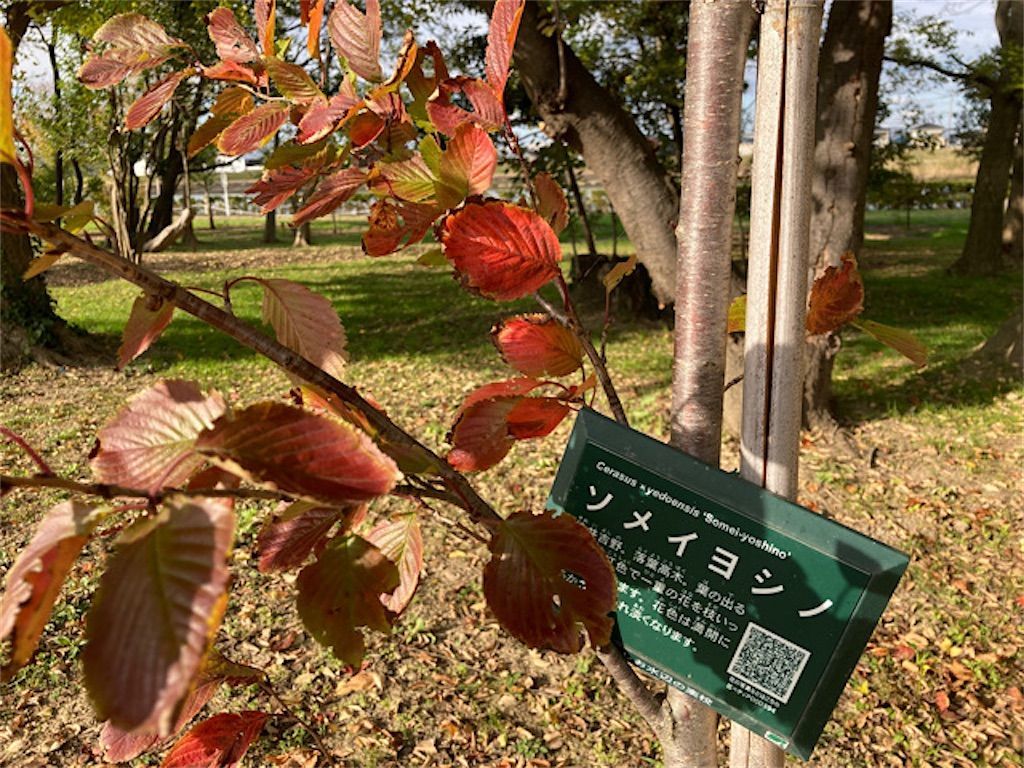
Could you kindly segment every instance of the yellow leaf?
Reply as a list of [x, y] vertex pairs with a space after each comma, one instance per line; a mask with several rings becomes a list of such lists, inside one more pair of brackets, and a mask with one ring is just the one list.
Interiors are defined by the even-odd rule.
[[12, 90], [13, 48], [5, 29], [0, 28], [0, 162], [15, 165], [16, 160], [14, 137]]
[[45, 252], [31, 261], [22, 277], [23, 280], [26, 281], [40, 274], [48, 269], [66, 252], [62, 250], [52, 250]]
[[745, 321], [747, 298], [745, 294], [736, 297], [731, 303], [728, 309], [727, 322], [727, 333], [733, 333], [744, 332], [745, 328]]
[[607, 292], [614, 290], [624, 277], [633, 272], [637, 263], [637, 257], [634, 253], [627, 260], [618, 263], [604, 276], [603, 281]]

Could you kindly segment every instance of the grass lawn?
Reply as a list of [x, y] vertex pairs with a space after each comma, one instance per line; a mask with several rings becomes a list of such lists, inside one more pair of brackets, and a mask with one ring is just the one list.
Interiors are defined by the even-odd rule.
[[[966, 233], [965, 211], [921, 211], [906, 229], [902, 213], [872, 212], [863, 264], [867, 318], [912, 330], [931, 348], [931, 362], [920, 371], [858, 331], [846, 332], [834, 375], [838, 410], [855, 450], [806, 434], [799, 501], [911, 554], [912, 565], [852, 677], [812, 761], [822, 768], [902, 766], [1019, 766], [1024, 728], [1024, 496], [1021, 477], [1024, 388], [1005, 369], [965, 365], [970, 350], [995, 330], [1021, 296], [1021, 275], [971, 281], [945, 275]], [[657, 766], [655, 743], [589, 652], [572, 659], [528, 651], [501, 633], [482, 598], [478, 576], [488, 553], [445, 514], [426, 518], [426, 571], [419, 595], [390, 637], [370, 636], [367, 667], [353, 678], [309, 639], [295, 613], [293, 576], [259, 574], [252, 555], [255, 536], [270, 511], [264, 504], [240, 503], [232, 598], [217, 644], [231, 658], [266, 666], [282, 698], [321, 732], [339, 766]], [[369, 260], [358, 253], [359, 221], [318, 221], [311, 249], [260, 244], [259, 220], [239, 217], [198, 233], [204, 244], [195, 252], [175, 251], [152, 258], [152, 266], [187, 285], [212, 289], [243, 273], [294, 279], [329, 297], [346, 326], [351, 356], [348, 380], [375, 398], [397, 422], [442, 452], [450, 419], [467, 390], [510, 375], [487, 338], [492, 323], [512, 312], [534, 310], [529, 301], [501, 306], [466, 294], [444, 269], [420, 267], [408, 255]], [[181, 312], [152, 350], [120, 373], [105, 359], [78, 369], [33, 368], [0, 379], [0, 421], [27, 437], [62, 475], [85, 478], [94, 434], [127, 397], [164, 378], [189, 378], [222, 391], [233, 404], [283, 396], [290, 384], [279, 371]], [[81, 687], [79, 666], [84, 616], [110, 542], [94, 541], [72, 574], [34, 662], [0, 691], [0, 766], [96, 765], [97, 730]], [[619, 318], [609, 339], [609, 362], [636, 428], [664, 437], [667, 422], [673, 338], [662, 324]], [[51, 283], [61, 316], [116, 345], [136, 290], [74, 263], [52, 269]], [[568, 432], [567, 423], [546, 440], [519, 444], [504, 463], [476, 479], [481, 492], [503, 512], [541, 508]], [[294, 765], [313, 748], [308, 732], [274, 702], [251, 688], [220, 693], [214, 704], [276, 712], [248, 765]], [[56, 494], [32, 497], [20, 492], [2, 501], [0, 572], [5, 572]], [[232, 294], [236, 314], [259, 322], [259, 288], [242, 283]], [[0, 453], [6, 472], [31, 472], [21, 454], [4, 444]], [[595, 221], [599, 249], [611, 252], [610, 220]], [[406, 508], [390, 500], [375, 506], [375, 518]], [[726, 465], [736, 466], [736, 442], [726, 440]], [[619, 253], [630, 252], [620, 232]]]

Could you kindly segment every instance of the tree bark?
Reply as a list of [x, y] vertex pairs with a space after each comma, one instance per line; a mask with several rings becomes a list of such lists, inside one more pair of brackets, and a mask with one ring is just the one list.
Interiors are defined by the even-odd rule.
[[[851, 0], [832, 4], [820, 53], [818, 72], [818, 105], [814, 157], [815, 171], [812, 185], [813, 207], [810, 234], [810, 285], [816, 271], [838, 264], [843, 254], [850, 253], [859, 258], [863, 243], [866, 190], [885, 40], [891, 30], [892, 0]], [[835, 425], [831, 412], [831, 379], [835, 356], [842, 345], [838, 334], [826, 334], [809, 339], [806, 349], [803, 421], [807, 427], [832, 429]]]
[[262, 242], [267, 244], [277, 242], [278, 240], [276, 229], [276, 211], [273, 210], [264, 215], [264, 229], [262, 238]]
[[[679, 245], [675, 295], [675, 343], [670, 443], [716, 468], [720, 459], [727, 314], [731, 271], [732, 223], [735, 207], [743, 77], [748, 42], [753, 29], [754, 13], [748, 0], [694, 0], [690, 9], [686, 82], [683, 121], [683, 145], [679, 218], [675, 234]], [[671, 715], [671, 726], [667, 733], [659, 733], [666, 767], [711, 768], [717, 765], [716, 713], [678, 690], [669, 687], [666, 699]]]
[[[640, 261], [650, 274], [654, 294], [662, 304], [672, 303], [675, 286], [676, 245], [673, 229], [678, 213], [678, 199], [650, 144], [627, 113], [595, 79], [573, 52], [557, 35], [546, 35], [543, 31], [550, 20], [544, 14], [540, 3], [528, 2], [525, 7], [514, 53], [516, 67], [533, 105], [544, 122], [546, 131], [582, 154], [587, 166], [600, 180], [622, 221], [624, 229], [634, 245]], [[561, 75], [559, 47], [564, 64], [564, 81]], [[562, 82], [566, 84], [564, 101], [560, 94]]]
[[1004, 252], [1008, 255], [1012, 262], [1019, 266], [1024, 260], [1024, 124], [1019, 122], [1015, 147], [1009, 200], [1005, 214], [1002, 235]]
[[953, 274], [963, 276], [993, 275], [1002, 272], [1006, 267], [1002, 250], [1002, 226], [1014, 152], [1014, 144], [1021, 107], [1021, 96], [1016, 81], [1020, 75], [1007, 63], [1012, 56], [1011, 48], [1020, 46], [1024, 33], [1024, 6], [1017, 0], [1000, 0], [996, 7], [996, 24], [1004, 57], [998, 82], [991, 92], [989, 121], [979, 163], [968, 231], [961, 255], [949, 269]]

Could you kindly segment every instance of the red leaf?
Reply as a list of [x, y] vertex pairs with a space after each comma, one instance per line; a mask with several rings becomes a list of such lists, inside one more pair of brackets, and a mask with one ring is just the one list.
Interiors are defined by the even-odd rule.
[[317, 174], [318, 169], [315, 165], [297, 168], [289, 166], [277, 169], [268, 173], [261, 179], [245, 190], [247, 194], [255, 195], [252, 202], [261, 208], [261, 213], [265, 214], [275, 209], [292, 196]]
[[548, 513], [536, 516], [528, 512], [520, 512], [497, 524], [490, 543], [491, 559], [484, 569], [483, 588], [487, 602], [503, 627], [516, 638], [533, 648], [546, 648], [565, 653], [579, 652], [583, 645], [579, 624], [585, 628], [594, 647], [601, 647], [609, 642], [613, 624], [610, 614], [615, 609], [616, 589], [614, 573], [607, 557], [584, 526], [568, 515], [553, 517]]
[[512, 379], [485, 384], [472, 391], [464, 400], [456, 414], [456, 419], [460, 416], [471, 406], [482, 401], [497, 397], [520, 396], [525, 395], [544, 384], [543, 382], [527, 377], [518, 377]]
[[211, 110], [214, 115], [221, 117], [237, 118], [252, 111], [254, 104], [253, 96], [243, 88], [238, 86], [230, 86], [220, 92], [214, 105]]
[[576, 335], [546, 315], [532, 314], [508, 318], [492, 329], [492, 339], [506, 362], [520, 372], [528, 376], [565, 376], [579, 369], [583, 360], [583, 349]]
[[308, 221], [328, 214], [336, 209], [350, 198], [364, 183], [366, 179], [366, 173], [358, 167], [347, 167], [322, 178], [315, 190], [303, 206], [294, 214], [291, 222], [293, 226], [297, 227]]
[[948, 694], [944, 691], [938, 691], [935, 695], [935, 703], [936, 707], [940, 713], [944, 713], [950, 708], [950, 699]]
[[[205, 706], [224, 683], [235, 684], [258, 681], [264, 676], [260, 670], [228, 661], [212, 648], [204, 660], [195, 685], [184, 701], [170, 732], [172, 736], [180, 732], [188, 723]], [[103, 726], [100, 736], [104, 759], [110, 762], [126, 762], [149, 750], [164, 740], [156, 730], [144, 728], [126, 731], [106, 721]]]
[[95, 90], [118, 84], [126, 78], [157, 66], [171, 58], [166, 54], [140, 54], [115, 48], [107, 51], [100, 55], [94, 55], [87, 58], [78, 71], [77, 76], [80, 82], [88, 88]]
[[488, 42], [485, 58], [485, 66], [487, 81], [497, 95], [499, 100], [503, 100], [503, 94], [507, 80], [509, 67], [522, 14], [526, 0], [496, 0], [491, 17], [488, 35]]
[[518, 402], [508, 415], [507, 420], [507, 427], [509, 435], [516, 440], [545, 437], [556, 428], [570, 411], [569, 406], [561, 400], [553, 397], [525, 397]]
[[239, 713], [220, 713], [196, 725], [172, 747], [161, 764], [161, 768], [234, 768], [239, 765], [248, 748], [258, 737], [268, 717], [266, 713], [255, 711], [246, 711]]
[[255, 86], [259, 84], [261, 79], [252, 69], [232, 61], [222, 61], [212, 66], [202, 68], [203, 77], [214, 80], [233, 81], [244, 82]]
[[369, 217], [369, 226], [362, 238], [362, 246], [365, 253], [372, 256], [382, 256], [421, 241], [442, 210], [432, 204], [419, 204], [404, 202], [397, 206], [386, 200], [380, 200], [373, 204]]
[[396, 615], [401, 613], [409, 603], [417, 587], [423, 564], [423, 539], [416, 513], [409, 513], [379, 524], [367, 535], [366, 539], [378, 548], [385, 557], [397, 566], [400, 578], [398, 586], [391, 594], [382, 594], [381, 599], [384, 605]]
[[390, 492], [398, 478], [397, 466], [364, 433], [344, 423], [278, 403], [268, 402], [254, 405], [229, 417], [221, 418], [214, 427], [201, 435], [197, 442], [197, 450], [235, 464], [259, 480], [272, 483], [286, 492], [337, 502], [362, 502]]
[[337, 0], [328, 22], [329, 35], [335, 49], [347, 62], [349, 69], [369, 81], [379, 81], [384, 77], [379, 62], [382, 33], [379, 0], [366, 0], [366, 14], [362, 13], [353, 5], [346, 0]]
[[451, 208], [458, 204], [466, 197], [472, 195], [483, 195], [491, 186], [497, 163], [497, 151], [487, 132], [472, 124], [466, 124], [459, 127], [441, 155], [439, 170], [440, 179], [443, 185], [439, 201], [444, 208]]
[[266, 58], [264, 64], [271, 80], [281, 94], [296, 104], [307, 105], [316, 102], [327, 102], [320, 89], [304, 69], [298, 65], [275, 58]]
[[204, 462], [194, 449], [196, 437], [205, 429], [210, 428], [225, 409], [224, 401], [215, 391], [205, 398], [194, 383], [177, 380], [162, 381], [134, 397], [98, 434], [98, 443], [91, 461], [93, 471], [99, 481], [151, 492], [179, 485], [190, 477]]
[[223, 130], [233, 122], [232, 118], [213, 116], [199, 126], [189, 139], [187, 150], [189, 159], [193, 157], [205, 148], [218, 139]]
[[260, 55], [258, 48], [245, 30], [237, 20], [232, 10], [226, 7], [218, 7], [206, 17], [208, 34], [216, 46], [217, 55], [226, 62], [242, 64], [258, 60]]
[[345, 509], [323, 507], [310, 502], [287, 503], [261, 531], [258, 536], [259, 568], [261, 572], [292, 569], [301, 566], [310, 555], [322, 549], [333, 526], [341, 520], [346, 531], [365, 515], [366, 507], [362, 505]]
[[315, 59], [320, 59], [320, 35], [324, 12], [325, 0], [313, 0], [312, 5], [309, 9], [307, 18], [302, 23], [308, 24], [307, 43], [309, 56]]
[[878, 341], [902, 354], [918, 366], [924, 366], [927, 362], [929, 353], [927, 347], [913, 334], [904, 330], [865, 319], [858, 319], [850, 323], [856, 327], [872, 336]]
[[399, 572], [395, 565], [384, 556], [379, 549], [359, 536], [348, 535], [332, 539], [315, 562], [302, 570], [297, 579], [297, 607], [306, 629], [318, 642], [331, 648], [335, 656], [352, 667], [360, 666], [365, 650], [365, 641], [359, 628], [363, 626], [383, 632], [390, 631], [390, 619], [380, 599], [380, 594], [393, 592], [399, 586]]
[[219, 137], [217, 144], [222, 153], [234, 156], [243, 155], [264, 145], [288, 119], [290, 108], [287, 103], [271, 102], [258, 107], [234, 121]]
[[122, 343], [118, 351], [118, 370], [122, 369], [130, 362], [146, 351], [170, 323], [174, 312], [174, 304], [157, 297], [144, 294], [134, 300], [129, 318], [124, 330]]
[[341, 380], [347, 358], [345, 331], [338, 316], [328, 299], [293, 281], [281, 279], [259, 279], [265, 293], [262, 308], [263, 320], [274, 328], [278, 341], [297, 352], [335, 378]]
[[441, 221], [439, 235], [446, 257], [455, 268], [464, 286], [489, 298], [500, 300], [518, 299], [535, 291], [558, 275], [561, 250], [557, 237], [549, 225], [534, 212], [505, 202], [488, 201], [480, 203], [470, 203]]
[[[444, 81], [437, 87], [437, 95], [427, 101], [426, 108], [430, 121], [444, 134], [453, 136], [460, 126], [469, 123], [474, 123], [489, 131], [498, 130], [504, 125], [506, 115], [503, 105], [491, 87], [485, 81], [464, 77], [456, 77]], [[475, 110], [470, 112], [452, 103], [451, 96], [459, 92], [463, 93]]]
[[508, 431], [508, 416], [522, 398], [516, 397], [494, 397], [468, 406], [456, 422], [451, 434], [450, 440], [453, 446], [447, 457], [449, 464], [460, 472], [481, 471], [496, 465], [507, 455], [514, 442]]
[[194, 679], [210, 637], [214, 634], [226, 603], [227, 570], [226, 557], [233, 538], [234, 516], [229, 505], [217, 500], [182, 499], [165, 505], [163, 516], [143, 520], [127, 530], [127, 540], [111, 558], [88, 615], [83, 663], [86, 684], [98, 715], [124, 730], [149, 727], [166, 734]]
[[67, 574], [87, 541], [98, 520], [95, 508], [78, 502], [68, 501], [56, 505], [44, 516], [30, 542], [21, 552], [7, 573], [4, 592], [0, 604], [0, 640], [12, 636], [9, 662], [0, 671], [0, 682], [8, 682], [18, 670], [31, 659]]
[[534, 179], [534, 187], [537, 197], [537, 204], [538, 213], [552, 228], [556, 233], [560, 233], [567, 225], [569, 220], [568, 211], [568, 204], [564, 192], [561, 188], [547, 172], [537, 173]]
[[346, 78], [343, 82], [339, 92], [325, 102], [316, 102], [311, 105], [298, 124], [299, 131], [295, 141], [301, 144], [307, 144], [315, 142], [331, 133], [345, 120], [354, 115], [354, 110], [361, 103], [356, 94], [351, 80]]
[[841, 267], [828, 267], [820, 277], [814, 281], [810, 295], [806, 324], [807, 332], [812, 335], [828, 333], [855, 319], [863, 310], [864, 287], [857, 268], [856, 261], [852, 254], [844, 254]]
[[272, 57], [275, 53], [276, 0], [256, 0], [254, 6], [254, 19], [262, 44], [264, 56]]
[[355, 115], [348, 126], [348, 133], [354, 147], [359, 148], [375, 140], [384, 130], [386, 126], [385, 120], [377, 114], [367, 111]]
[[193, 69], [187, 69], [182, 71], [169, 74], [151, 87], [128, 108], [125, 117], [125, 127], [129, 130], [134, 130], [144, 126], [157, 116], [165, 104], [170, 100], [181, 81], [194, 73]]

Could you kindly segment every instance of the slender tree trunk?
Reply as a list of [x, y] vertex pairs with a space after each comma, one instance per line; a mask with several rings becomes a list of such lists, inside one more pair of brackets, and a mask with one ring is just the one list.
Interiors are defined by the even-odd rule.
[[189, 248], [194, 249], [201, 243], [194, 231], [192, 211], [191, 176], [185, 146], [188, 142], [183, 138], [180, 153], [183, 170], [183, 196], [184, 208], [187, 214], [181, 238], [182, 244]]
[[[52, 82], [54, 94], [54, 120], [61, 121], [61, 108], [62, 104], [59, 71], [56, 52], [57, 31], [55, 27], [51, 33], [51, 37], [47, 44], [47, 50], [52, 72]], [[64, 156], [62, 147], [58, 147], [55, 152], [54, 164], [55, 182], [55, 196], [54, 201], [57, 206], [64, 206], [64, 191], [63, 187], [64, 173]], [[59, 219], [56, 223], [59, 225]]]
[[205, 210], [208, 220], [208, 224], [211, 231], [216, 229], [215, 221], [211, 196], [210, 191], [210, 182], [207, 174], [203, 179], [204, 190]]
[[[727, 308], [729, 303], [732, 226], [735, 205], [743, 75], [748, 45], [755, 17], [748, 0], [694, 0], [690, 11], [683, 127], [682, 189], [676, 238], [679, 245], [675, 294], [675, 343], [671, 424], [671, 444], [716, 467], [720, 458]], [[660, 734], [666, 768], [714, 768], [717, 764], [716, 713], [678, 690], [669, 687], [666, 699], [672, 726]]]
[[[864, 215], [868, 172], [878, 101], [878, 93], [885, 41], [892, 27], [892, 0], [849, 0], [832, 4], [820, 53], [818, 72], [818, 105], [814, 154], [813, 203], [810, 236], [810, 279], [815, 272], [839, 263], [843, 254], [850, 253], [859, 258], [863, 243]], [[831, 379], [835, 356], [841, 345], [839, 334], [826, 334], [809, 339], [805, 361], [804, 422], [807, 426], [832, 429], [835, 425], [831, 412]]]
[[306, 222], [294, 230], [295, 232], [292, 247], [305, 247], [311, 245], [313, 241], [311, 231], [311, 226], [310, 222]]
[[75, 177], [75, 189], [73, 201], [76, 205], [82, 202], [84, 198], [84, 179], [80, 164], [76, 158], [72, 158], [72, 165]]
[[276, 227], [276, 211], [273, 210], [264, 215], [264, 227], [262, 239], [262, 243], [271, 243], [278, 242]]
[[676, 245], [673, 229], [678, 213], [678, 197], [656, 157], [652, 147], [630, 116], [596, 80], [559, 36], [550, 34], [549, 21], [540, 3], [528, 2], [525, 8], [515, 50], [515, 65], [533, 105], [544, 121], [547, 131], [582, 155], [587, 166], [599, 179], [617, 211], [642, 263], [650, 274], [654, 294], [662, 304], [672, 303], [675, 284]]
[[1024, 124], [1019, 123], [1015, 145], [1010, 194], [1005, 216], [1002, 235], [1003, 239], [1003, 250], [1018, 267], [1024, 260], [1024, 145]]
[[1017, 0], [1000, 0], [996, 7], [996, 24], [1000, 37], [1004, 62], [997, 86], [992, 93], [989, 120], [977, 173], [968, 231], [961, 255], [950, 269], [953, 274], [967, 276], [998, 274], [1005, 269], [1002, 246], [1002, 228], [1010, 175], [1014, 154], [1014, 144], [1021, 107], [1021, 100], [1018, 81], [1021, 74], [1008, 64], [1024, 38], [1024, 6]]

